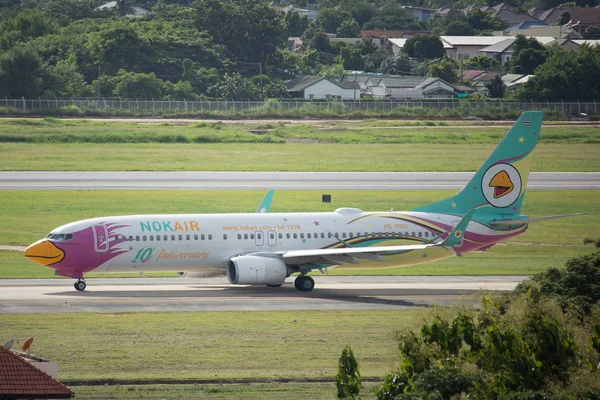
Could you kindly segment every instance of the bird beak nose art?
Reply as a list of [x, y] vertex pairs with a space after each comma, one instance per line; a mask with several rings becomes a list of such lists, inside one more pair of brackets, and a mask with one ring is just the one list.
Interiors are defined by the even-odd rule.
[[43, 239], [34, 243], [25, 249], [24, 255], [29, 259], [35, 262], [44, 266], [48, 266], [59, 262], [64, 259], [65, 254], [63, 250], [57, 247], [51, 242], [45, 239]]

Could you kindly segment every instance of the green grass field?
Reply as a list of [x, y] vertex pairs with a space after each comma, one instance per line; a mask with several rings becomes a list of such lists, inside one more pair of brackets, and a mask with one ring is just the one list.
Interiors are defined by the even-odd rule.
[[[230, 123], [212, 122], [184, 123], [175, 121], [168, 123], [144, 123], [78, 120], [32, 119], [28, 120], [0, 120], [0, 170], [195, 170], [218, 171], [475, 171], [507, 131], [507, 126], [477, 126], [465, 121], [466, 126], [456, 126], [452, 123], [429, 121], [381, 121], [377, 120], [293, 123]], [[600, 160], [597, 156], [600, 144], [600, 129], [590, 125], [583, 126], [549, 124], [544, 126], [533, 167], [534, 171], [600, 171]]]
[[[202, 213], [225, 212], [253, 212], [265, 193], [255, 191], [0, 191], [0, 226], [12, 228], [0, 230], [0, 244], [27, 245], [44, 236], [55, 227], [75, 220], [107, 215], [146, 213]], [[533, 224], [525, 234], [492, 248], [484, 253], [478, 253], [418, 266], [382, 270], [332, 269], [330, 274], [417, 275], [461, 275], [530, 274], [540, 272], [551, 266], [561, 266], [567, 259], [592, 251], [582, 243], [585, 237], [600, 237], [600, 210], [597, 206], [599, 198], [598, 191], [535, 191], [527, 193], [523, 211], [532, 216], [541, 216], [585, 212], [585, 216]], [[275, 193], [271, 212], [302, 211], [331, 211], [338, 207], [360, 207], [367, 211], [386, 210], [408, 210], [450, 196], [452, 191], [382, 191], [336, 191], [332, 192], [333, 204], [320, 203], [320, 191], [283, 191]], [[18, 252], [0, 251], [0, 278], [52, 277], [53, 271], [28, 261]], [[173, 276], [174, 274], [148, 274], [148, 276]]]
[[397, 364], [395, 333], [397, 329], [417, 328], [432, 311], [424, 309], [393, 311], [350, 311], [238, 312], [170, 313], [131, 313], [113, 314], [71, 313], [48, 315], [44, 314], [18, 315], [0, 315], [0, 340], [14, 338], [22, 342], [29, 337], [34, 337], [32, 352], [58, 362], [60, 369], [60, 378], [66, 380], [234, 379], [239, 378], [267, 379], [272, 378], [332, 378], [336, 372], [338, 358], [344, 346], [350, 344], [361, 364], [361, 373], [366, 377], [382, 377]]

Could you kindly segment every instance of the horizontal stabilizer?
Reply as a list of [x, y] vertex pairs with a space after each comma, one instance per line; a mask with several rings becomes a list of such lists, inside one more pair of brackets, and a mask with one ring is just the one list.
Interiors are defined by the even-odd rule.
[[550, 220], [577, 216], [584, 215], [584, 213], [577, 213], [573, 214], [569, 214], [550, 216], [531, 218], [519, 219], [507, 220], [493, 221], [489, 223], [493, 226], [519, 226], [534, 222], [538, 222]]

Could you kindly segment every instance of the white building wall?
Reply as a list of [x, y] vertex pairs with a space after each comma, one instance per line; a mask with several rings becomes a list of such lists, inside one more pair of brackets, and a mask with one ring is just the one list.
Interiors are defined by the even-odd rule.
[[355, 100], [360, 98], [360, 89], [344, 89], [326, 80], [322, 80], [304, 90], [304, 95], [305, 99], [325, 99], [327, 98], [349, 100]]
[[455, 49], [447, 49], [446, 53], [448, 56], [460, 61], [465, 60], [469, 58], [477, 56], [483, 54], [479, 51], [489, 45], [455, 45]]

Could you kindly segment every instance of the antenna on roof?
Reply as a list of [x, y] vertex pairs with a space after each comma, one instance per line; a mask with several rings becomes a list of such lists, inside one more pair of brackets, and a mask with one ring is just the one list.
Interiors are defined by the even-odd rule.
[[9, 350], [11, 349], [14, 341], [12, 340], [14, 339], [11, 339], [7, 341], [3, 346], [5, 348]]
[[33, 341], [33, 338], [29, 338], [24, 344], [23, 346], [20, 345], [18, 341], [17, 342], [22, 351], [27, 351], [28, 355], [30, 354], [30, 347]]

